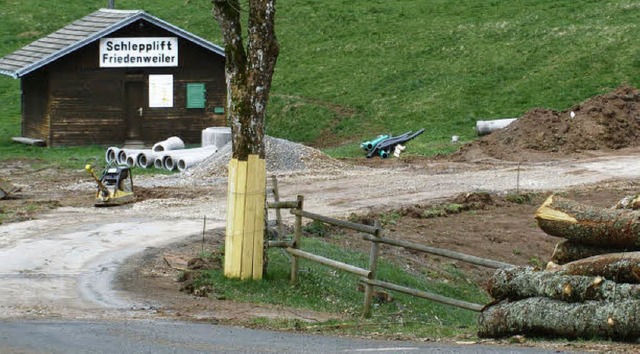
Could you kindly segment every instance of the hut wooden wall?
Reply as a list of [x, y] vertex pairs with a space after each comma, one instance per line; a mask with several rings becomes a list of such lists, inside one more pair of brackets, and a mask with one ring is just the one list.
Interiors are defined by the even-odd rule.
[[[25, 94], [25, 103], [34, 102], [32, 110], [23, 110], [23, 136], [46, 139], [48, 146], [92, 145], [120, 145], [125, 141], [127, 130], [125, 119], [126, 106], [125, 91], [126, 83], [132, 81], [142, 82], [144, 98], [144, 115], [142, 119], [142, 140], [149, 145], [172, 136], [179, 136], [188, 144], [200, 144], [202, 129], [212, 126], [226, 126], [224, 114], [214, 114], [215, 107], [225, 107], [226, 93], [224, 70], [224, 57], [209, 51], [178, 36], [179, 48], [179, 67], [137, 68], [102, 68], [98, 67], [99, 45], [97, 41], [63, 57], [23, 78], [23, 90]], [[174, 103], [172, 108], [148, 108], [148, 76], [157, 74], [173, 74]], [[136, 22], [107, 37], [177, 37], [171, 33], [146, 22], [142, 24]], [[186, 109], [187, 83], [204, 83], [206, 87], [206, 107], [202, 109]], [[48, 82], [44, 87], [32, 84], [41, 81]]]
[[48, 95], [48, 79], [45, 71], [41, 71], [23, 79], [21, 82], [22, 98], [21, 96], [23, 117], [22, 126], [22, 136], [39, 139], [47, 140], [49, 136], [49, 132]]

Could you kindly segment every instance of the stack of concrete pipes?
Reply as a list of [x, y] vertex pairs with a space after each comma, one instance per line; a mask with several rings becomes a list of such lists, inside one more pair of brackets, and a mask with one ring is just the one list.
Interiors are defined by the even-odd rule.
[[205, 146], [198, 148], [185, 149], [183, 141], [177, 137], [171, 137], [153, 145], [152, 149], [131, 149], [112, 147], [107, 148], [106, 159], [107, 163], [125, 164], [131, 167], [136, 166], [144, 168], [154, 167], [159, 169], [163, 168], [169, 170], [177, 169], [182, 172], [204, 160], [218, 151], [218, 147], [214, 145]]

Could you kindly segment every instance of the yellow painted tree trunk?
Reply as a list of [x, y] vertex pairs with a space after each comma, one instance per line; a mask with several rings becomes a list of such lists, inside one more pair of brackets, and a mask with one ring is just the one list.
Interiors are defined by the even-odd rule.
[[229, 164], [229, 172], [227, 206], [227, 222], [225, 244], [225, 250], [224, 273], [226, 277], [244, 279], [262, 279], [263, 268], [264, 224], [264, 215], [266, 180], [266, 167], [265, 160], [260, 158], [256, 155], [249, 155], [247, 162], [233, 158]]

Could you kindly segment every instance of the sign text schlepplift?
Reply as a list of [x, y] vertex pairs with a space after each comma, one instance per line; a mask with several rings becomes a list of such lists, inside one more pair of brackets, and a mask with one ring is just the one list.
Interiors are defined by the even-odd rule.
[[100, 67], [178, 67], [178, 41], [176, 37], [132, 37], [130, 38], [104, 38], [100, 39]]

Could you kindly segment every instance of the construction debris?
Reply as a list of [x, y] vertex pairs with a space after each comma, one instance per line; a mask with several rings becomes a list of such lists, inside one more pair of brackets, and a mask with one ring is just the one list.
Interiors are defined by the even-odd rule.
[[160, 169], [173, 170], [177, 169], [182, 172], [198, 164], [219, 151], [216, 145], [209, 145], [197, 148], [185, 148], [183, 141], [177, 137], [171, 137], [155, 144], [152, 149], [129, 149], [114, 147], [109, 147], [106, 152], [105, 157], [107, 163], [110, 164], [114, 163], [131, 167], [140, 167], [145, 168], [154, 167]]
[[17, 187], [12, 184], [6, 180], [0, 178], [0, 199], [3, 199], [13, 193], [20, 191], [20, 188]]
[[409, 131], [399, 136], [381, 135], [372, 140], [361, 143], [361, 147], [367, 152], [367, 158], [370, 158], [374, 156], [378, 156], [382, 158], [387, 158], [392, 154], [396, 157], [400, 156], [401, 152], [405, 150], [406, 146], [402, 145], [423, 133], [425, 129], [421, 129], [417, 132]]

